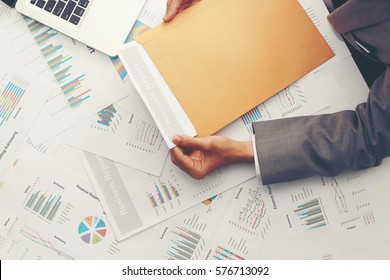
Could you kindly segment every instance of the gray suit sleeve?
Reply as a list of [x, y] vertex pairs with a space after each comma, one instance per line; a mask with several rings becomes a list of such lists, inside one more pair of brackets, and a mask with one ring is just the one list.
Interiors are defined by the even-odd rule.
[[315, 175], [334, 176], [344, 171], [353, 170], [358, 170], [379, 165], [385, 157], [390, 156], [390, 65], [385, 72], [372, 85], [367, 102], [357, 106], [355, 111], [342, 111], [337, 113], [324, 115], [291, 118], [278, 120], [258, 122], [253, 124], [256, 140], [256, 147], [263, 183], [267, 184], [295, 180]]

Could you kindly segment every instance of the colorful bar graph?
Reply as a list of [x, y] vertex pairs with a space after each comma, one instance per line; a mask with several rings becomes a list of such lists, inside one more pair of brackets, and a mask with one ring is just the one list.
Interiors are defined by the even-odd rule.
[[213, 258], [215, 260], [244, 260], [244, 258], [238, 255], [223, 247], [220, 246], [219, 245], [215, 251]]
[[176, 230], [172, 232], [175, 236], [177, 236], [176, 240], [171, 240], [172, 244], [170, 248], [167, 250], [166, 255], [167, 259], [174, 260], [190, 260], [194, 253], [196, 248], [199, 243], [201, 239], [200, 235], [194, 232], [183, 227], [176, 227]]
[[49, 221], [53, 221], [62, 203], [61, 199], [62, 197], [61, 196], [51, 195], [48, 196], [46, 192], [42, 194], [40, 190], [31, 195], [31, 196], [26, 203], [25, 206]]
[[83, 84], [85, 80], [85, 74], [76, 74], [73, 68], [73, 56], [68, 55], [61, 44], [55, 44], [53, 39], [59, 34], [52, 29], [28, 17], [23, 17], [29, 29], [41, 51], [41, 52], [59, 85], [69, 104], [70, 108], [76, 108], [90, 98], [91, 89], [86, 88]]
[[[26, 91], [25, 88], [21, 87], [18, 82], [9, 81], [7, 82], [5, 87], [2, 91], [0, 97], [0, 127], [8, 120], [21, 100]], [[12, 80], [16, 80], [18, 78], [14, 77], [13, 76]], [[26, 87], [29, 85], [24, 82], [25, 83], [24, 87]]]
[[309, 201], [303, 204], [298, 206], [294, 211], [295, 215], [297, 216], [300, 221], [302, 226], [307, 230], [310, 230], [325, 226], [326, 226], [326, 223], [322, 208], [320, 204], [319, 199], [316, 198]]
[[262, 115], [258, 107], [256, 107], [251, 110], [243, 115], [242, 115], [241, 119], [245, 126], [249, 125], [256, 121], [258, 121], [262, 119]]
[[151, 204], [153, 208], [157, 208], [159, 205], [163, 205], [168, 202], [180, 196], [179, 192], [176, 188], [170, 181], [164, 182], [159, 181], [157, 182], [153, 182], [153, 186], [154, 188], [152, 192], [148, 192], [146, 193]]
[[148, 197], [151, 204], [153, 208], [156, 208], [158, 205], [153, 195], [152, 194], [148, 194]]
[[[126, 43], [131, 41], [136, 37], [150, 29], [151, 28], [138, 20], [137, 19], [130, 33], [126, 39], [125, 42]], [[115, 56], [117, 57], [111, 57], [110, 59], [119, 75], [122, 81], [126, 78], [128, 73], [127, 72], [124, 66], [119, 57]]]
[[112, 104], [104, 109], [98, 112], [98, 119], [97, 123], [104, 126], [109, 127], [115, 116], [117, 112], [114, 106]]
[[128, 74], [122, 62], [118, 56], [114, 57], [110, 57], [110, 59], [114, 66], [116, 70], [122, 81], [126, 78]]

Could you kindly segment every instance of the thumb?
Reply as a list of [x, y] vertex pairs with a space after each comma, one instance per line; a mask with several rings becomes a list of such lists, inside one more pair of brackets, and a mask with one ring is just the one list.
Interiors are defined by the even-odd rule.
[[170, 0], [167, 2], [166, 13], [163, 19], [163, 20], [167, 22], [172, 20], [178, 12], [179, 9], [182, 4], [183, 4], [184, 0]]
[[173, 135], [172, 141], [174, 144], [181, 148], [188, 149], [192, 149], [207, 150], [207, 145], [203, 139], [201, 138], [196, 138], [185, 135], [175, 135], [174, 137]]

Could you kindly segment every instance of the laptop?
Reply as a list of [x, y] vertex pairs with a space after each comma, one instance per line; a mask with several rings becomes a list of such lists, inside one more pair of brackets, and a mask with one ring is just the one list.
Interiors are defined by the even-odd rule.
[[116, 56], [120, 47], [123, 45], [144, 4], [145, 0], [0, 0], [9, 6], [14, 8], [19, 12], [60, 32], [110, 56]]

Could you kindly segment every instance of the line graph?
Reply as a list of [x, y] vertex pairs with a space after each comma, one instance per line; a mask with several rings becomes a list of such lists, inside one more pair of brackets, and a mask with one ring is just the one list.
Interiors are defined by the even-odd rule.
[[334, 200], [337, 206], [337, 207], [339, 214], [344, 214], [348, 212], [348, 208], [346, 198], [341, 188], [340, 187], [336, 178], [332, 178], [332, 180], [330, 184], [331, 186], [334, 191]]
[[20, 234], [35, 244], [46, 248], [54, 252], [59, 256], [63, 258], [64, 259], [71, 260], [75, 259], [73, 257], [56, 248], [50, 240], [44, 237], [39, 233], [31, 228], [25, 225], [24, 225], [20, 231]]

